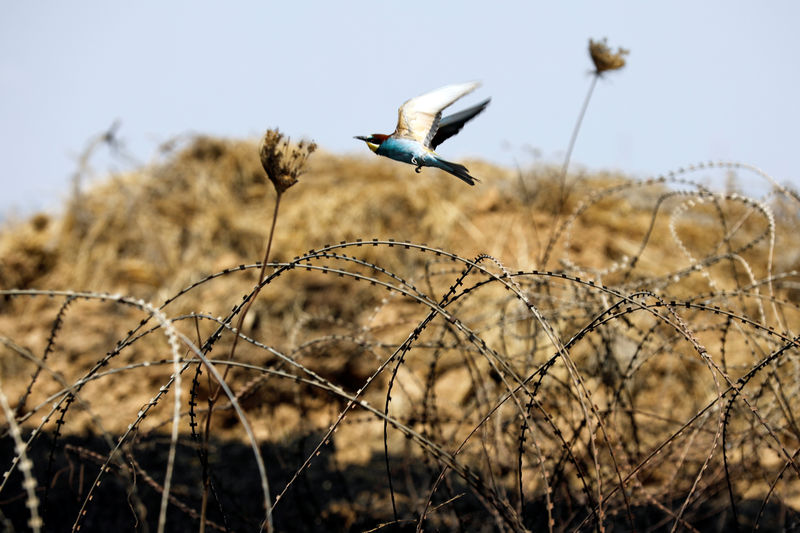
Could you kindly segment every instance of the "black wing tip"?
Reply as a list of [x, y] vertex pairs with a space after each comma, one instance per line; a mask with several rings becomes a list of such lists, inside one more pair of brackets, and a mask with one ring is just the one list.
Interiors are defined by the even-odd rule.
[[484, 111], [491, 101], [491, 96], [481, 102], [451, 115], [449, 115], [441, 119], [438, 130], [431, 140], [430, 147], [435, 150], [435, 148], [449, 138], [457, 134], [464, 126], [468, 122]]

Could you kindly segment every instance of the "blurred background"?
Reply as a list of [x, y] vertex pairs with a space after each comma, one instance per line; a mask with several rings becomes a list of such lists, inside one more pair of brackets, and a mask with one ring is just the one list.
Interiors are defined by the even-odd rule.
[[[449, 159], [476, 158], [509, 167], [560, 162], [591, 79], [587, 43], [590, 37], [631, 50], [625, 70], [608, 74], [597, 86], [573, 154], [573, 164], [592, 170], [618, 170], [635, 177], [648, 177], [699, 161], [729, 159], [757, 164], [781, 182], [799, 184], [794, 154], [800, 113], [797, 99], [800, 4], [788, 1], [759, 4], [741, 1], [646, 3], [620, 1], [555, 3], [511, 1], [490, 9], [485, 2], [328, 3], [240, 2], [224, 5], [208, 1], [112, 3], [98, 1], [6, 3], [0, 21], [0, 157], [2, 161], [0, 219], [61, 205], [86, 145], [111, 126], [122, 150], [116, 155], [98, 152], [90, 162], [96, 175], [137, 167], [155, 157], [159, 145], [179, 135], [197, 133], [236, 138], [254, 138], [275, 125], [293, 137], [310, 136], [329, 152], [370, 154], [352, 135], [393, 131], [397, 107], [408, 98], [449, 83], [480, 79], [485, 85], [460, 103], [461, 108], [491, 95], [492, 106], [467, 129], [438, 150]], [[767, 183], [741, 184], [752, 195]]]

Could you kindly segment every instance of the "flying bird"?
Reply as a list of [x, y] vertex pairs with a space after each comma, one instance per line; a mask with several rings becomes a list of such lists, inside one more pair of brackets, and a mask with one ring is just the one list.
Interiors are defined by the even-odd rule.
[[481, 85], [478, 81], [446, 86], [408, 100], [398, 110], [398, 122], [395, 130], [391, 135], [381, 134], [374, 134], [367, 136], [356, 136], [355, 138], [364, 141], [370, 149], [378, 155], [414, 165], [418, 174], [423, 166], [439, 168], [457, 177], [470, 185], [474, 185], [477, 179], [470, 175], [468, 169], [462, 165], [444, 160], [434, 151], [437, 146], [460, 131], [466, 123], [484, 110], [489, 103], [489, 99], [457, 113], [442, 118], [442, 111], [460, 98], [471, 92]]

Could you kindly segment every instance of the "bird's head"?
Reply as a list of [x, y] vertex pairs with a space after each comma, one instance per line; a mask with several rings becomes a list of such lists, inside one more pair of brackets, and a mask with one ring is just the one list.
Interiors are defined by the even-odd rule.
[[370, 149], [375, 153], [380, 146], [389, 136], [384, 134], [373, 134], [368, 136], [356, 136], [353, 138], [364, 141]]

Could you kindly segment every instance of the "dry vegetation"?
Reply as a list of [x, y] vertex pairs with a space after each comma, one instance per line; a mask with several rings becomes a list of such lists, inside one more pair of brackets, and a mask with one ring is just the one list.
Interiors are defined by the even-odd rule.
[[[154, 530], [161, 519], [169, 530], [253, 530], [264, 524], [279, 531], [401, 529], [460, 530], [715, 530], [796, 528], [800, 506], [798, 322], [800, 245], [797, 197], [779, 192], [762, 201], [708, 190], [690, 181], [721, 169], [697, 168], [648, 182], [611, 175], [572, 176], [564, 189], [557, 170], [541, 167], [518, 173], [472, 161], [469, 168], [484, 181], [473, 189], [436, 170], [417, 175], [393, 161], [314, 154], [300, 183], [284, 194], [266, 279], [244, 322], [235, 359], [228, 361], [236, 319], [255, 288], [276, 195], [252, 143], [198, 137], [145, 168], [113, 177], [81, 194], [61, 216], [39, 215], [5, 228], [0, 236], [0, 385], [4, 416], [0, 521], [11, 531], [44, 521], [47, 530]], [[230, 367], [207, 443], [202, 434], [215, 381]]]

